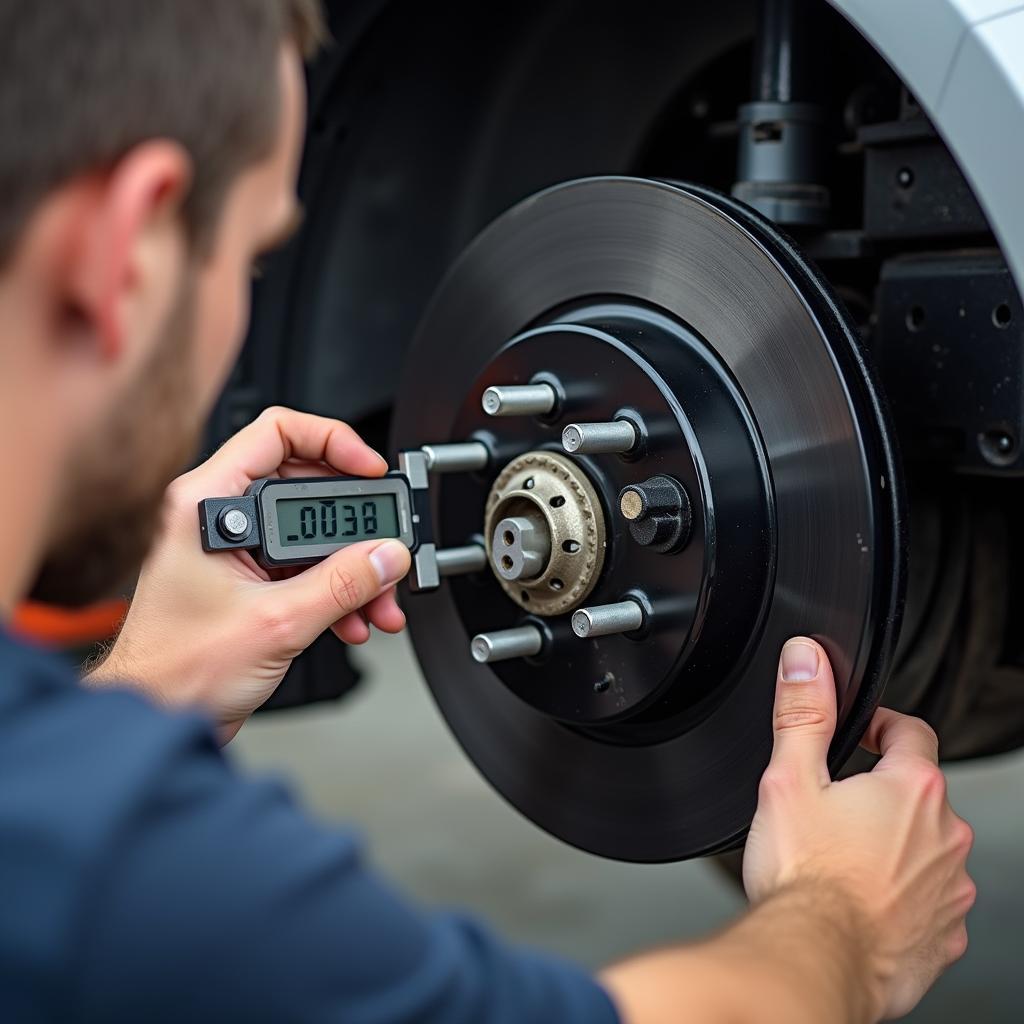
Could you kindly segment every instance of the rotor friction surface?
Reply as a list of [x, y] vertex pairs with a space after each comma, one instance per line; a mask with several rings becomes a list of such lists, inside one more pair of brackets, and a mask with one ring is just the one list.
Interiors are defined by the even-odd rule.
[[[852, 752], [877, 702], [897, 633], [902, 581], [899, 485], [883, 412], [852, 333], [823, 284], [772, 227], [727, 198], [699, 189], [640, 179], [602, 178], [567, 183], [530, 198], [496, 221], [466, 251], [438, 290], [407, 359], [392, 441], [397, 448], [450, 440], [454, 417], [486, 363], [515, 335], [550, 311], [590, 295], [638, 301], [684, 321], [713, 347], [747, 401], [767, 455], [774, 493], [776, 566], [766, 616], [734, 678], [722, 681], [722, 698], [705, 718], [656, 743], [614, 743], [560, 723], [524, 703], [470, 656], [468, 638], [448, 588], [405, 602], [419, 662], [442, 712], [471, 759], [497, 790], [539, 826], [573, 844], [604, 856], [637, 861], [675, 860], [724, 849], [741, 839], [753, 814], [758, 780], [770, 753], [772, 704], [779, 650], [789, 636], [808, 633], [823, 641], [833, 660], [840, 704], [840, 725], [829, 763], [835, 772]], [[442, 546], [464, 544], [437, 522]]]

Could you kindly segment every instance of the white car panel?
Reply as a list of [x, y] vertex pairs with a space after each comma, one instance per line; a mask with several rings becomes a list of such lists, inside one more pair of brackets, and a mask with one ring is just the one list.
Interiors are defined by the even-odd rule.
[[831, 0], [877, 49], [911, 89], [950, 148], [968, 178], [998, 238], [1019, 289], [1024, 293], [1024, 203], [1021, 198], [1021, 183], [1024, 178], [1024, 2], [1007, 0]]
[[1024, 8], [1024, 4], [1019, 0], [955, 0], [957, 6], [962, 9], [968, 21], [973, 24], [985, 19], [1001, 15], [1017, 9]]
[[921, 104], [928, 108], [938, 100], [959, 46], [971, 23], [966, 11], [961, 8], [968, 0], [904, 0], [832, 0], [834, 6], [840, 10], [879, 51], [910, 87]]
[[1020, 286], [1024, 289], [1024, 100], [1024, 10], [978, 25], [963, 41], [935, 118], [980, 200]]

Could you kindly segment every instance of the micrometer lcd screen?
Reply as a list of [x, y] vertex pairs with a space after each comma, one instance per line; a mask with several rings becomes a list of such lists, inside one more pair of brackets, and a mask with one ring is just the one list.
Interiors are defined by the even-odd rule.
[[315, 498], [281, 499], [276, 501], [279, 543], [283, 546], [291, 546], [353, 543], [378, 538], [396, 538], [400, 536], [396, 498], [391, 494], [371, 495], [348, 498]]

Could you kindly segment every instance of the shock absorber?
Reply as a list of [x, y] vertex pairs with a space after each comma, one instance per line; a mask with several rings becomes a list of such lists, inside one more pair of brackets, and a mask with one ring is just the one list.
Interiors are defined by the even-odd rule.
[[823, 107], [816, 100], [821, 85], [815, 62], [822, 47], [821, 0], [761, 0], [754, 56], [753, 81], [754, 101], [741, 106], [738, 113], [739, 138], [737, 180], [732, 194], [779, 224], [819, 227], [827, 220], [830, 203], [829, 189], [822, 184], [827, 143], [827, 128]]

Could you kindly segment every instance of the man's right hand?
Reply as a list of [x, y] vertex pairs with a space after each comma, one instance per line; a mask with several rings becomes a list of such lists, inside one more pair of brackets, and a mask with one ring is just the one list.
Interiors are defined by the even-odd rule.
[[610, 967], [600, 975], [625, 1024], [671, 1024], [683, 1020], [770, 1024], [862, 1024], [907, 1013], [943, 970], [966, 950], [965, 916], [975, 900], [975, 889], [964, 868], [972, 840], [971, 828], [951, 811], [937, 759], [937, 737], [924, 723], [882, 708], [876, 713], [863, 744], [883, 756], [871, 772], [833, 783], [825, 760], [836, 725], [836, 697], [831, 667], [821, 646], [800, 637], [785, 646], [779, 667], [774, 716], [774, 750], [760, 788], [759, 804], [746, 845], [743, 878], [754, 908], [729, 927], [706, 941], [644, 954]]
[[925, 723], [884, 708], [877, 711], [862, 744], [882, 757], [872, 771], [836, 782], [830, 780], [825, 758], [836, 726], [836, 697], [832, 671], [824, 650], [812, 640], [800, 638], [788, 642], [781, 657], [774, 716], [774, 751], [761, 783], [758, 807], [747, 842], [743, 871], [748, 896], [756, 904], [805, 882], [823, 888], [847, 902], [855, 928], [861, 932], [875, 1016], [894, 1017], [908, 1013], [943, 970], [963, 954], [968, 944], [965, 918], [975, 899], [975, 887], [965, 868], [973, 837], [971, 827], [954, 813], [948, 801], [934, 733]]

